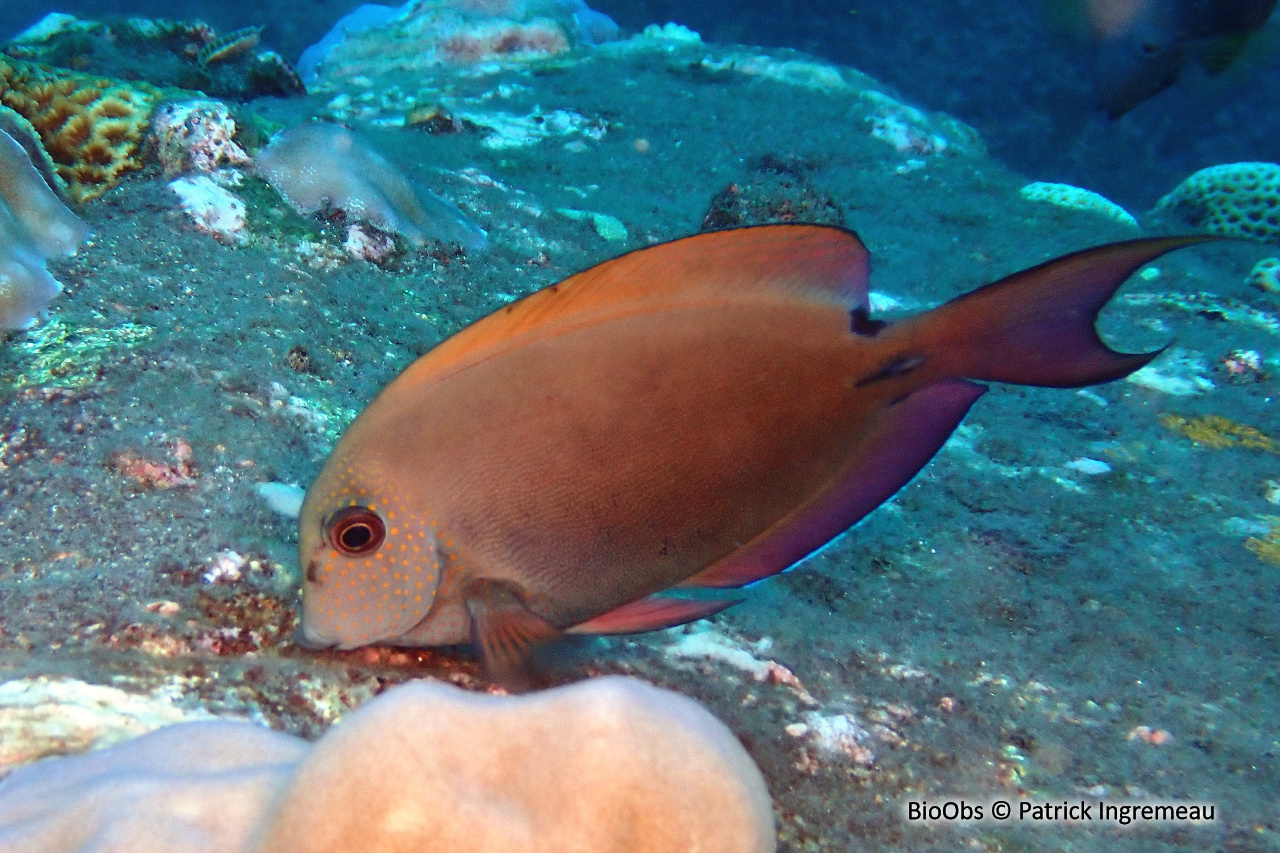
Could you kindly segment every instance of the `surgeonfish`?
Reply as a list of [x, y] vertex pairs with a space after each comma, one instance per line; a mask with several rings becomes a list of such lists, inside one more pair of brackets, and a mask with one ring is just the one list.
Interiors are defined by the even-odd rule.
[[629, 633], [668, 627], [711, 615], [737, 601], [670, 597], [672, 588], [737, 588], [782, 571], [834, 539], [905, 485], [935, 454], [986, 388], [980, 381], [1072, 388], [1116, 380], [1147, 364], [1158, 352], [1127, 354], [1108, 349], [1094, 330], [1097, 313], [1130, 274], [1165, 253], [1214, 238], [1199, 236], [1140, 239], [1065, 255], [893, 324], [871, 318], [868, 299], [869, 253], [852, 231], [813, 225], [770, 225], [701, 234], [622, 255], [504, 307], [437, 345], [393, 380], [348, 428], [307, 493], [298, 522], [306, 645], [347, 649], [377, 642], [410, 647], [474, 643], [492, 676], [517, 674], [533, 648], [564, 633]]
[[1095, 82], [1101, 107], [1114, 119], [1178, 82], [1188, 61], [1194, 59], [1211, 75], [1220, 74], [1235, 62], [1252, 36], [1265, 25], [1276, 5], [1276, 0], [1050, 0], [1058, 20], [1075, 29], [1085, 29], [1097, 44]]

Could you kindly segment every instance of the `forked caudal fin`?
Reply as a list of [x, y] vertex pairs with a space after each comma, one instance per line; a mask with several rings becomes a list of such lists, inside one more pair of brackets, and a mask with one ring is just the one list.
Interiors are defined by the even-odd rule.
[[1146, 264], [1170, 251], [1222, 238], [1205, 235], [1129, 240], [1076, 252], [1014, 274], [958, 298], [908, 323], [916, 346], [933, 358], [936, 373], [964, 378], [1049, 387], [1079, 387], [1115, 380], [1139, 369], [1161, 352], [1121, 354], [1100, 341], [1094, 324], [1101, 309], [1129, 276]]
[[[749, 543], [685, 581], [683, 587], [739, 587], [784, 570], [853, 525], [907, 483], [941, 447], [985, 388], [967, 380], [978, 379], [1040, 386], [1077, 387], [1117, 379], [1145, 365], [1159, 353], [1125, 354], [1113, 351], [1100, 340], [1094, 327], [1098, 312], [1133, 271], [1166, 252], [1218, 238], [1193, 236], [1139, 240], [1109, 245], [1068, 255], [1013, 275], [885, 330], [886, 336], [899, 336], [890, 364], [925, 365], [935, 379], [888, 406], [870, 426], [845, 468], [834, 476], [826, 488]], [[872, 379], [901, 374], [886, 368]]]

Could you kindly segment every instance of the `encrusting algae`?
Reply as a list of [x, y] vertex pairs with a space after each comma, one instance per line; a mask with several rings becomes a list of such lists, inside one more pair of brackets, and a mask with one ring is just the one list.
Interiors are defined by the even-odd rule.
[[1265, 562], [1280, 565], [1280, 517], [1274, 516], [1265, 516], [1261, 519], [1269, 524], [1268, 530], [1261, 538], [1253, 536], [1248, 537], [1244, 543], [1244, 547]]
[[1160, 422], [1167, 428], [1190, 439], [1197, 444], [1214, 449], [1241, 448], [1259, 450], [1280, 455], [1280, 443], [1254, 427], [1239, 423], [1218, 415], [1210, 415], [1200, 418], [1186, 418], [1172, 413], [1160, 416]]

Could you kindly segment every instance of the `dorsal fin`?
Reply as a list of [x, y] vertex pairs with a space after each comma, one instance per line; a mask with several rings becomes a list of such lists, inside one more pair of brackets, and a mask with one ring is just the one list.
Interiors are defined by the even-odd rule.
[[868, 252], [853, 232], [833, 227], [810, 225], [769, 225], [699, 234], [640, 250], [600, 264], [532, 294], [451, 336], [409, 367], [396, 381], [401, 384], [439, 379], [478, 362], [539, 339], [623, 316], [753, 298], [812, 299], [842, 304], [851, 310], [867, 306]]

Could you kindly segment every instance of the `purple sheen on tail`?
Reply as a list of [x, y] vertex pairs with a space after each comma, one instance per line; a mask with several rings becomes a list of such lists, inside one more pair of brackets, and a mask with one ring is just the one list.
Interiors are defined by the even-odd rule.
[[566, 630], [567, 634], [616, 635], [640, 633], [673, 627], [709, 617], [741, 602], [741, 598], [710, 600], [695, 600], [672, 598], [654, 595], [628, 603]]
[[1073, 253], [1007, 277], [954, 300], [925, 316], [939, 329], [935, 350], [949, 366], [946, 372], [972, 379], [1049, 387], [1080, 387], [1119, 379], [1144, 366], [1163, 351], [1129, 354], [1113, 351], [1098, 336], [1095, 325], [1098, 313], [1128, 277], [1145, 264], [1168, 252], [1219, 238], [1200, 235], [1127, 241]]
[[986, 388], [964, 380], [948, 379], [926, 386], [887, 408], [870, 434], [863, 441], [857, 453], [829, 485], [793, 513], [750, 542], [682, 583], [682, 587], [715, 588], [739, 587], [779, 573], [815, 551], [851, 527], [908, 483], [936, 454]]

